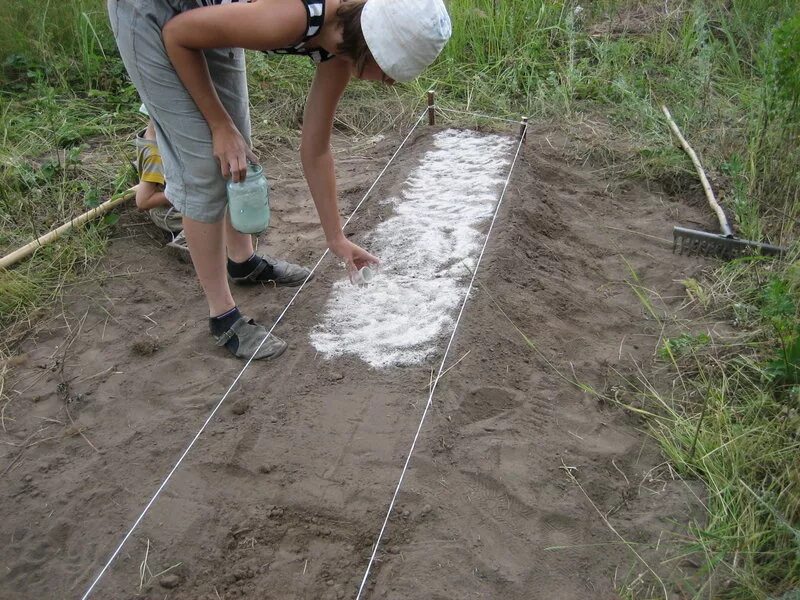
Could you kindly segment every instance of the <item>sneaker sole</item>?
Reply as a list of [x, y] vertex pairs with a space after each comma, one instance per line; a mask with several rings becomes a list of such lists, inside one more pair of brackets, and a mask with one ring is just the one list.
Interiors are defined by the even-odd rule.
[[165, 245], [167, 252], [174, 256], [182, 262], [187, 264], [191, 264], [191, 257], [188, 248], [180, 245], [175, 244], [171, 242]]

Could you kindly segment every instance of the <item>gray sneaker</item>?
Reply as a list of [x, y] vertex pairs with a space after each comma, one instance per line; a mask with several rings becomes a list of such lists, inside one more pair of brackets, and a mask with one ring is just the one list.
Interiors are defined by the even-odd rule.
[[173, 239], [167, 243], [167, 248], [173, 252], [181, 261], [187, 263], [191, 262], [190, 253], [184, 232], [182, 231], [177, 234], [173, 234]]
[[171, 206], [159, 206], [149, 210], [148, 213], [151, 219], [156, 226], [163, 230], [174, 234], [182, 231], [183, 227], [182, 222], [182, 214]]
[[249, 359], [253, 356], [254, 360], [276, 358], [286, 350], [288, 344], [277, 336], [268, 333], [267, 329], [246, 316], [241, 316], [224, 334], [215, 337], [217, 347], [226, 347], [236, 358]]
[[261, 259], [259, 263], [252, 272], [245, 276], [239, 277], [235, 277], [229, 274], [230, 278], [235, 284], [246, 285], [258, 283], [271, 283], [277, 286], [295, 287], [300, 285], [308, 278], [311, 272], [308, 268], [265, 255], [257, 257]]

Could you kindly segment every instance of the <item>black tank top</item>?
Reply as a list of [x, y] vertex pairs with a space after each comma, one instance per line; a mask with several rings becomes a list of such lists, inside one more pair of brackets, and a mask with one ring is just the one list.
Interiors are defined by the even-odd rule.
[[[307, 48], [306, 46], [320, 31], [324, 22], [325, 14], [325, 0], [300, 0], [304, 5], [307, 16], [307, 26], [305, 34], [299, 43], [290, 47], [263, 51], [269, 54], [309, 56], [315, 63], [321, 63], [335, 56], [322, 48]], [[208, 6], [228, 4], [242, 2], [247, 2], [247, 0], [196, 0], [199, 6]]]

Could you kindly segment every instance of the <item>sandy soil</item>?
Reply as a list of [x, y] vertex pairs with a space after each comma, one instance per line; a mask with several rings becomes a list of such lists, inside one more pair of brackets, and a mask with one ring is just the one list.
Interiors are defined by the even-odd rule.
[[[676, 479], [634, 419], [575, 386], [571, 379], [605, 390], [620, 364], [651, 358], [660, 333], [630, 290], [627, 260], [644, 283], [678, 305], [682, 292], [679, 282], [701, 267], [696, 259], [671, 256], [668, 240], [673, 223], [704, 221], [698, 211], [637, 184], [611, 186], [589, 168], [567, 164], [558, 135], [533, 128], [518, 164], [448, 364], [464, 357], [441, 381], [365, 596], [388, 599], [602, 599], [618, 597], [614, 587], [652, 577], [608, 527], [588, 499], [664, 578], [674, 599], [687, 564], [660, 562], [674, 550], [668, 540], [698, 514], [698, 489]], [[440, 358], [413, 367], [372, 369], [356, 358], [323, 359], [308, 341], [341, 268], [328, 260], [276, 331], [292, 344], [283, 358], [251, 367], [96, 590], [95, 598], [210, 599], [353, 599], [422, 411], [431, 369]], [[200, 290], [189, 267], [166, 252], [157, 234], [135, 213], [126, 213], [104, 264], [104, 279], [70, 291], [58, 313], [21, 344], [11, 364], [0, 438], [0, 599], [79, 598], [241, 367], [209, 343]], [[274, 254], [312, 265], [324, 246], [314, 210], [293, 155], [288, 150], [271, 158], [273, 221], [266, 246]], [[385, 163], [398, 139], [377, 142], [340, 140], [338, 162], [343, 209], [354, 205]], [[248, 314], [266, 321], [278, 314], [294, 291], [267, 287], [236, 291]], [[394, 194], [429, 142], [431, 130], [423, 127], [387, 174], [377, 196]], [[352, 226], [357, 240], [385, 217], [385, 208], [370, 202]], [[500, 312], [493, 299], [539, 348], [534, 352]]]

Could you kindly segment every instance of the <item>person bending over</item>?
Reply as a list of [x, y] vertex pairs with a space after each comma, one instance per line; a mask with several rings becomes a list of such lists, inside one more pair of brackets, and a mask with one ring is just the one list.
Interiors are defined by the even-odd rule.
[[251, 236], [237, 232], [226, 217], [226, 178], [243, 179], [249, 161], [258, 161], [252, 152], [244, 49], [308, 56], [316, 63], [316, 72], [308, 94], [303, 119], [300, 159], [329, 248], [351, 272], [379, 260], [344, 236], [338, 214], [336, 180], [330, 142], [335, 110], [348, 82], [353, 77], [390, 83], [412, 80], [434, 61], [451, 35], [450, 19], [441, 0], [172, 0], [107, 0], [111, 25], [126, 69], [156, 125], [166, 176], [166, 195], [183, 216], [184, 230], [194, 266], [208, 304], [210, 330], [217, 343], [239, 358], [270, 358], [283, 353], [287, 343], [273, 335], [255, 352], [268, 331], [260, 324], [241, 315], [231, 293], [227, 277], [236, 283], [272, 282], [276, 285], [298, 286], [309, 277], [309, 269], [254, 252]]

